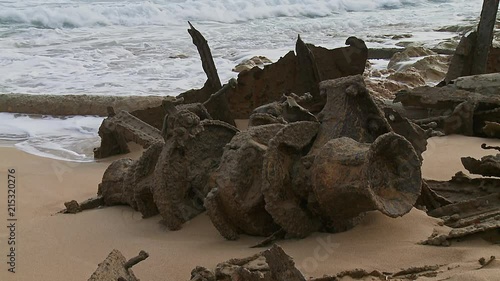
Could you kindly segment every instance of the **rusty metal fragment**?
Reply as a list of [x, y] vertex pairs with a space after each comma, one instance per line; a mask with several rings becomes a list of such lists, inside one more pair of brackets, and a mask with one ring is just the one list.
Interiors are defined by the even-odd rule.
[[208, 78], [208, 82], [212, 87], [213, 89], [217, 90], [222, 87], [212, 55], [209, 47], [207, 41], [199, 31], [188, 21], [189, 27], [188, 31], [192, 38], [194, 46], [196, 45], [202, 61], [203, 70], [204, 70]]
[[313, 150], [320, 148], [330, 140], [339, 137], [348, 137], [360, 142], [372, 142], [379, 136], [392, 130], [384, 115], [375, 103], [366, 88], [363, 77], [360, 75], [325, 81], [320, 83], [321, 94], [327, 97], [327, 102], [322, 110], [318, 115], [318, 118], [321, 123], [319, 133], [314, 143]]
[[283, 231], [287, 237], [305, 237], [315, 231], [343, 231], [354, 226], [364, 212], [377, 209], [392, 217], [401, 216], [410, 210], [418, 198], [422, 184], [420, 170], [421, 162], [411, 143], [401, 136], [394, 133], [381, 111], [368, 94], [361, 77], [355, 76], [321, 83], [321, 88], [327, 97], [327, 103], [319, 116], [320, 121], [296, 121], [284, 113], [296, 100], [289, 96], [283, 103], [275, 103], [256, 109], [256, 113], [281, 117], [287, 124], [274, 124], [249, 127], [247, 132], [240, 132], [226, 148], [219, 167], [212, 177], [210, 193], [205, 202], [208, 213], [219, 232], [228, 239], [236, 239], [240, 233], [265, 236]]
[[426, 150], [427, 146], [427, 139], [431, 134], [429, 129], [425, 130], [421, 127], [404, 117], [394, 109], [386, 107], [384, 110], [385, 117], [393, 131], [398, 134], [401, 135], [411, 142], [415, 150], [419, 156], [420, 160], [422, 160], [422, 153]]
[[[238, 85], [228, 93], [228, 101], [233, 117], [239, 119], [247, 119], [253, 110], [262, 105], [268, 104], [280, 99], [283, 94], [295, 93], [299, 95], [309, 93], [313, 96], [309, 101], [299, 104], [315, 114], [320, 111], [326, 99], [317, 93], [317, 83], [309, 80], [305, 81], [305, 77], [315, 77], [310, 79], [318, 79], [323, 80], [334, 79], [363, 73], [367, 59], [367, 49], [365, 44], [362, 40], [355, 37], [349, 37], [346, 41], [347, 47], [332, 49], [327, 49], [309, 44], [304, 44], [307, 49], [298, 41], [298, 52], [297, 56], [292, 52], [288, 53], [275, 63], [267, 65], [263, 69], [256, 67], [247, 71], [241, 72], [238, 76]], [[315, 63], [317, 71], [313, 68]]]
[[226, 146], [222, 155], [219, 166], [211, 176], [210, 185], [211, 192], [205, 200], [205, 206], [208, 214], [213, 223], [225, 239], [233, 240], [237, 238], [239, 233], [243, 233], [251, 235], [266, 236], [276, 231], [278, 227], [264, 208], [265, 203], [261, 188], [263, 184], [262, 173], [264, 155], [268, 148], [268, 142], [285, 126], [280, 124], [273, 124], [261, 126], [251, 127], [247, 130], [237, 133]]
[[210, 175], [218, 166], [225, 145], [231, 140], [238, 130], [234, 127], [224, 122], [215, 120], [206, 120], [200, 121], [197, 115], [187, 110], [180, 110], [175, 116], [171, 116], [172, 122], [168, 129], [172, 134], [168, 138], [160, 154], [154, 172], [154, 180], [153, 195], [154, 201], [167, 227], [172, 230], [178, 230], [182, 224], [205, 210], [203, 202], [209, 191], [207, 184]]
[[163, 143], [158, 142], [149, 147], [138, 160], [134, 161], [130, 159], [120, 159], [113, 162], [106, 170], [98, 189], [98, 195], [102, 197], [103, 205], [111, 206], [114, 205], [128, 205], [142, 213], [144, 218], [150, 217], [159, 213], [153, 198], [153, 191], [154, 183], [153, 172], [163, 147]]
[[126, 259], [120, 251], [114, 249], [98, 267], [88, 280], [89, 281], [106, 281], [115, 280], [136, 281], [140, 280], [136, 277], [131, 269], [132, 266], [146, 259], [149, 255], [145, 251], [141, 251], [138, 256], [133, 258], [128, 261]]
[[310, 100], [312, 97], [309, 93], [299, 97], [293, 93], [289, 95], [285, 95], [278, 101], [258, 107], [252, 111], [249, 122], [249, 126], [255, 126], [269, 124], [283, 124], [301, 121], [312, 121], [317, 122], [317, 117], [300, 105], [299, 102]]
[[469, 200], [462, 201], [436, 209], [428, 213], [430, 215], [434, 217], [439, 217], [443, 219], [445, 225], [455, 228], [460, 228], [476, 224], [490, 220], [496, 220], [496, 218], [500, 213], [500, 193], [495, 193], [485, 196], [479, 197]]
[[319, 89], [318, 85], [320, 81], [322, 81], [314, 55], [305, 43], [304, 43], [299, 35], [297, 39], [296, 44], [295, 50], [297, 57], [297, 62], [298, 70], [300, 74], [299, 77], [307, 89], [310, 89], [313, 96], [319, 96]]
[[308, 202], [309, 198], [314, 201], [309, 177], [311, 165], [314, 158], [308, 157], [304, 157], [307, 153], [318, 131], [320, 124], [316, 122], [297, 122], [289, 124], [277, 133], [270, 141], [264, 159], [262, 175], [263, 179], [262, 192], [266, 203], [265, 208], [271, 215], [276, 223], [286, 231], [287, 235], [294, 237], [306, 237], [311, 233], [320, 229], [322, 224], [319, 216], [315, 216], [311, 211]]
[[134, 142], [139, 144], [146, 148], [154, 143], [162, 140], [161, 135], [159, 130], [144, 122], [136, 117], [125, 111], [120, 111], [119, 113], [104, 120], [99, 129], [99, 135], [101, 138], [101, 146], [94, 149], [94, 158], [103, 158], [118, 154], [129, 153], [127, 142]]
[[192, 271], [190, 281], [213, 281], [217, 280], [232, 281], [305, 281], [306, 279], [302, 274], [295, 266], [293, 259], [285, 253], [281, 247], [277, 245], [273, 245], [270, 249], [246, 258], [236, 258], [218, 264], [213, 272], [201, 267], [197, 267]]
[[426, 86], [397, 92], [394, 102], [401, 102], [405, 109], [409, 112], [414, 115], [413, 120], [416, 124], [423, 126], [432, 123], [434, 124], [433, 129], [440, 130], [447, 134], [462, 134], [472, 136], [490, 137], [492, 133], [490, 128], [482, 129], [490, 122], [500, 119], [500, 97], [493, 95], [485, 95], [458, 89], [450, 86], [438, 88], [434, 88]]
[[120, 159], [113, 162], [104, 173], [102, 181], [99, 185], [98, 193], [103, 199], [105, 205], [128, 205], [141, 212], [144, 218], [160, 214], [163, 218], [164, 223], [172, 230], [179, 229], [183, 223], [205, 210], [202, 203], [208, 193], [207, 184], [210, 173], [217, 168], [221, 157], [223, 148], [232, 138], [236, 134], [237, 129], [226, 123], [220, 121], [200, 118], [209, 118], [210, 116], [201, 104], [175, 106], [174, 103], [165, 102], [164, 106], [167, 112], [164, 123], [163, 134], [166, 142], [156, 142], [149, 147], [137, 161], [129, 159]]
[[453, 228], [449, 233], [443, 234], [433, 233], [427, 240], [420, 242], [423, 244], [439, 246], [449, 246], [451, 242], [456, 239], [476, 234], [480, 234], [485, 239], [494, 243], [500, 243], [500, 238], [498, 230], [500, 229], [500, 179], [488, 178], [470, 178], [459, 171], [450, 181], [446, 182], [432, 181], [428, 180], [429, 186], [433, 187], [434, 191], [448, 199], [452, 203], [431, 210], [427, 213], [434, 217], [438, 217], [442, 219], [444, 224]]
[[461, 160], [464, 166], [470, 173], [475, 174], [479, 174], [485, 176], [489, 176], [500, 177], [500, 154], [495, 155], [489, 155], [482, 157], [480, 161], [471, 157], [462, 157]]
[[88, 199], [79, 203], [75, 200], [72, 200], [64, 203], [66, 209], [63, 210], [58, 213], [67, 213], [74, 214], [86, 210], [97, 208], [104, 205], [104, 200], [102, 196], [97, 196]]

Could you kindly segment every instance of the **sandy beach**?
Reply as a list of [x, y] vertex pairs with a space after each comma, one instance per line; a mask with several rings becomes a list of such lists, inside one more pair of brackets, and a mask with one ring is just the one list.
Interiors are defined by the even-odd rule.
[[[245, 236], [237, 241], [226, 241], [212, 225], [205, 213], [185, 224], [181, 231], [169, 231], [159, 223], [159, 215], [149, 219], [142, 219], [140, 214], [127, 207], [111, 207], [87, 211], [75, 215], [55, 214], [64, 207], [64, 202], [74, 199], [80, 201], [95, 195], [103, 173], [113, 159], [92, 163], [72, 163], [34, 156], [10, 147], [0, 147], [0, 174], [2, 179], [0, 201], [6, 202], [7, 169], [15, 168], [17, 209], [16, 236], [16, 274], [7, 271], [6, 257], [8, 232], [4, 226], [0, 232], [2, 260], [0, 270], [0, 280], [86, 280], [113, 248], [119, 249], [126, 257], [132, 257], [142, 250], [149, 252], [150, 258], [133, 268], [140, 280], [189, 280], [190, 272], [198, 264], [212, 269], [217, 263], [233, 258], [249, 256], [262, 250], [248, 248], [262, 238]], [[370, 212], [360, 225], [349, 231], [337, 234], [317, 233], [303, 240], [287, 240], [278, 242], [295, 261], [297, 265], [306, 276], [316, 277], [356, 268], [393, 272], [413, 266], [444, 265], [444, 272], [432, 280], [497, 280], [500, 275], [500, 261], [496, 260], [481, 270], [477, 259], [483, 257], [500, 256], [500, 247], [489, 243], [479, 238], [470, 238], [448, 247], [438, 247], [418, 245], [419, 241], [426, 239], [435, 229], [441, 232], [447, 231], [447, 227], [438, 225], [438, 220], [427, 216], [425, 212], [415, 209], [402, 218], [392, 219], [377, 212]], [[494, 145], [500, 145], [500, 141], [456, 136], [429, 139], [428, 149], [424, 155], [423, 173], [425, 178], [447, 180], [457, 171], [465, 171], [460, 163], [460, 156], [480, 157], [489, 153], [478, 146], [484, 142]], [[3, 202], [0, 219], [7, 224], [7, 209]], [[130, 157], [138, 157], [141, 152], [136, 150]]]

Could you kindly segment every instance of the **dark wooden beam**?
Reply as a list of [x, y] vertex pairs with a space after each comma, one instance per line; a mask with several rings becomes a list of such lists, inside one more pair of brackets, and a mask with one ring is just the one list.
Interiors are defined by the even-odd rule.
[[489, 52], [492, 44], [493, 37], [496, 18], [499, 7], [499, 0], [484, 0], [480, 20], [477, 31], [477, 40], [475, 48], [473, 55], [473, 61], [471, 69], [471, 74], [484, 74], [486, 70]]

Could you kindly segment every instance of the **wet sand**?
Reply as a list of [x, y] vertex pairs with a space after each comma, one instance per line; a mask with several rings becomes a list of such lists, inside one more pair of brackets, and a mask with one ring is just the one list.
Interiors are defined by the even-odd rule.
[[[184, 225], [183, 229], [175, 232], [169, 231], [159, 223], [160, 217], [142, 219], [140, 214], [127, 207], [112, 207], [92, 210], [74, 215], [55, 214], [64, 207], [63, 202], [75, 199], [80, 201], [95, 195], [103, 173], [111, 160], [93, 163], [72, 163], [34, 156], [10, 147], [0, 147], [0, 202], [0, 220], [6, 225], [7, 168], [16, 168], [16, 196], [17, 201], [16, 244], [16, 274], [7, 272], [7, 227], [0, 227], [0, 280], [44, 280], [51, 281], [86, 280], [113, 248], [119, 249], [128, 259], [143, 249], [150, 253], [150, 258], [134, 267], [134, 272], [143, 281], [178, 280], [189, 280], [191, 270], [198, 265], [212, 268], [218, 263], [234, 257], [245, 257], [260, 251], [248, 248], [262, 238], [245, 236], [237, 241], [226, 241], [217, 232], [206, 215], [202, 214]], [[484, 269], [477, 270], [479, 258], [495, 255], [500, 259], [500, 246], [490, 244], [478, 238], [471, 238], [448, 247], [419, 246], [417, 242], [427, 238], [433, 230], [446, 231], [447, 227], [438, 226], [438, 220], [427, 216], [424, 212], [414, 209], [404, 217], [393, 220], [377, 212], [370, 212], [360, 225], [349, 231], [337, 234], [317, 233], [303, 240], [290, 240], [278, 242], [293, 259], [305, 275], [317, 277], [355, 268], [393, 272], [413, 266], [434, 265], [447, 265], [438, 277], [418, 280], [440, 280], [451, 277], [447, 280], [497, 280], [500, 275], [500, 261], [496, 260]], [[425, 178], [447, 180], [457, 171], [465, 171], [460, 162], [460, 156], [479, 156], [493, 153], [479, 148], [485, 140], [460, 136], [450, 136], [439, 139], [431, 139], [424, 157], [423, 173]], [[500, 140], [486, 140], [489, 145], [500, 145]], [[131, 156], [138, 157], [139, 151]]]

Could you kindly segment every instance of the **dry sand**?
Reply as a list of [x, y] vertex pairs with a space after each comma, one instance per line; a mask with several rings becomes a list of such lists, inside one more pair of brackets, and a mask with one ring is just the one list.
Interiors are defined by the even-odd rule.
[[[143, 220], [140, 214], [127, 207], [111, 207], [87, 211], [74, 215], [54, 214], [63, 208], [63, 203], [72, 199], [80, 201], [94, 195], [103, 173], [111, 160], [97, 163], [77, 164], [33, 156], [12, 148], [0, 148], [0, 220], [6, 225], [7, 168], [15, 168], [17, 177], [17, 247], [16, 274], [7, 272], [7, 231], [5, 226], [0, 228], [0, 281], [19, 280], [55, 281], [86, 280], [113, 248], [120, 249], [128, 259], [143, 249], [150, 253], [150, 258], [134, 267], [134, 272], [142, 281], [179, 280], [189, 280], [190, 272], [195, 266], [200, 265], [212, 268], [218, 263], [234, 257], [246, 257], [261, 250], [248, 248], [262, 238], [243, 236], [239, 241], [226, 241], [218, 233], [204, 213], [185, 225], [181, 231], [171, 232], [159, 224], [159, 216]], [[435, 228], [443, 232], [447, 228], [438, 226], [438, 220], [427, 216], [424, 212], [414, 209], [406, 216], [396, 219], [388, 218], [377, 212], [370, 212], [360, 225], [347, 232], [335, 234], [318, 233], [306, 239], [282, 241], [278, 242], [293, 259], [305, 275], [318, 277], [356, 268], [394, 272], [402, 268], [435, 264], [446, 265], [438, 279], [432, 278], [419, 280], [465, 280], [500, 280], [500, 261], [495, 261], [485, 268], [479, 270], [478, 258], [494, 255], [500, 258], [500, 245], [492, 245], [478, 238], [468, 239], [445, 248], [419, 245], [415, 243], [428, 237]], [[448, 180], [456, 171], [464, 170], [459, 161], [460, 156], [479, 156], [491, 153], [480, 149], [481, 139], [455, 136], [438, 139], [432, 139], [425, 154], [423, 173], [426, 178]], [[500, 145], [500, 141], [486, 140], [490, 145]]]

